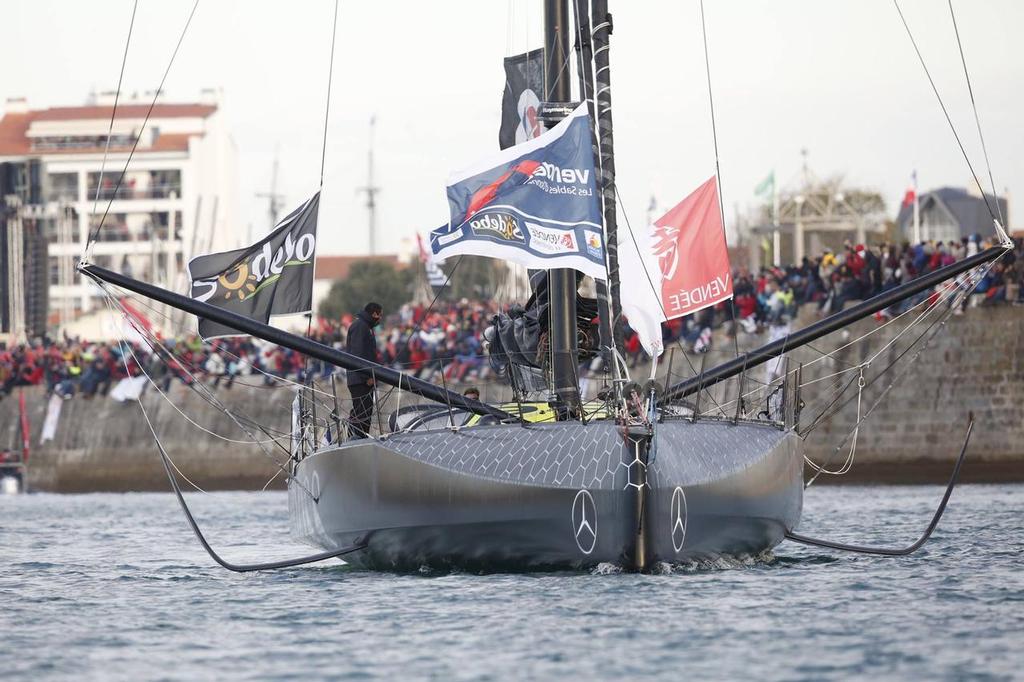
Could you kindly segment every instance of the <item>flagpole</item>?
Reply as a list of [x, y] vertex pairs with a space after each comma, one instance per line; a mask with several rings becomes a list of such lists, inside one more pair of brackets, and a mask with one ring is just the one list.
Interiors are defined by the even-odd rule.
[[913, 180], [914, 195], [913, 208], [914, 244], [916, 245], [921, 243], [920, 214], [919, 205], [918, 186], [917, 173], [915, 169], [912, 176]]
[[780, 220], [779, 216], [780, 208], [779, 194], [774, 169], [772, 175], [773, 209], [773, 264], [776, 268], [781, 266], [781, 243]]

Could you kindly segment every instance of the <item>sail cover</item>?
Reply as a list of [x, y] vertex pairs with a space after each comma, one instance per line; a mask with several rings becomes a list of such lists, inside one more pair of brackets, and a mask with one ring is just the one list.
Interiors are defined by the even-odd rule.
[[572, 268], [598, 279], [606, 279], [605, 252], [591, 141], [591, 131], [586, 105], [582, 104], [552, 129], [531, 140], [504, 150], [466, 170], [452, 174], [447, 190], [450, 212], [450, 225], [433, 231], [430, 237], [432, 253], [441, 258], [465, 254], [479, 255], [506, 260], [537, 269]]
[[506, 82], [502, 103], [502, 114], [499, 135], [499, 145], [502, 150], [539, 136], [545, 129], [538, 116], [541, 101], [540, 97], [544, 90], [544, 49], [539, 49], [505, 58], [504, 63]]
[[652, 230], [646, 234], [620, 236], [619, 262], [622, 281], [632, 283], [622, 288], [621, 298], [623, 311], [649, 355], [656, 356], [663, 351], [661, 329], [662, 322], [696, 312], [729, 299], [732, 295], [733, 283], [718, 199], [716, 178], [712, 177], [655, 222]]
[[[311, 312], [319, 199], [319, 191], [282, 220], [269, 235], [250, 246], [230, 251], [196, 256], [188, 264], [192, 298], [268, 324], [271, 315], [285, 315]], [[241, 334], [237, 330], [200, 318], [199, 333], [204, 339]]]

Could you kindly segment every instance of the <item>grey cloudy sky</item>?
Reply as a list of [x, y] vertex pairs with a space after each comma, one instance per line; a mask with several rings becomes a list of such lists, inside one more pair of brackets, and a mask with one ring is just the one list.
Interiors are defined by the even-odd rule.
[[[922, 188], [968, 184], [969, 174], [891, 1], [705, 0], [724, 199], [728, 218], [755, 202], [751, 189], [774, 168], [781, 183], [796, 183], [804, 147], [812, 170], [819, 176], [843, 175], [851, 182], [883, 192], [893, 214], [915, 168]], [[495, 150], [503, 76], [502, 57], [542, 44], [541, 0], [443, 0], [436, 2], [354, 2], [341, 0], [321, 223], [322, 252], [358, 254], [367, 252], [366, 210], [356, 188], [365, 184], [368, 120], [376, 113], [380, 251], [393, 251], [400, 240], [446, 221], [444, 185], [447, 174]], [[239, 153], [241, 216], [258, 230], [266, 229], [266, 205], [253, 195], [268, 188], [275, 149], [280, 148], [281, 186], [290, 207], [300, 202], [318, 186], [333, 1], [325, 0], [280, 1], [202, 0], [164, 89], [168, 101], [195, 100], [203, 87], [220, 87]], [[614, 114], [619, 185], [628, 218], [641, 222], [652, 194], [666, 209], [715, 172], [698, 1], [610, 0], [615, 23], [612, 47]], [[32, 108], [81, 104], [90, 92], [115, 88], [132, 1], [7, 0], [1, 52], [0, 100], [26, 95]], [[1024, 26], [1024, 4], [1014, 0], [954, 1], [998, 190], [1011, 192], [1011, 213], [1024, 186], [1024, 138], [1020, 135], [1022, 55], [1018, 42]], [[977, 170], [984, 167], [947, 3], [941, 0], [902, 0], [901, 4]], [[125, 76], [126, 92], [155, 90], [192, 5], [191, 0], [140, 0]]]

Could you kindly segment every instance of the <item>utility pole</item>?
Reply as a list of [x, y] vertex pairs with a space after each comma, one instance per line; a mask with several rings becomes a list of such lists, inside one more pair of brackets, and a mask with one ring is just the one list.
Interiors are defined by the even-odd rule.
[[[279, 212], [284, 198], [283, 194], [278, 193], [277, 189], [279, 162], [279, 146], [275, 148], [275, 155], [272, 168], [272, 176], [270, 188], [268, 192], [257, 192], [255, 197], [268, 199], [269, 232], [277, 225]], [[250, 233], [249, 238], [250, 243], [255, 241], [255, 236]]]
[[781, 243], [780, 220], [780, 204], [779, 193], [776, 179], [773, 170], [772, 185], [772, 196], [773, 206], [772, 210], [773, 220], [773, 266], [780, 267], [782, 263], [781, 252]]
[[366, 196], [366, 206], [368, 210], [369, 250], [370, 255], [374, 255], [376, 251], [375, 241], [376, 237], [376, 195], [381, 189], [374, 184], [374, 135], [376, 114], [370, 117], [369, 128], [368, 169], [367, 182], [366, 186], [357, 188], [357, 192], [364, 192]]

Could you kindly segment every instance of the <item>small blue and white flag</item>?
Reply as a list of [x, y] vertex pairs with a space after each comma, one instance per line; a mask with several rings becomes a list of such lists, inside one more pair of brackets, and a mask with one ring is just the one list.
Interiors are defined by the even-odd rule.
[[544, 269], [571, 268], [598, 279], [606, 279], [605, 249], [591, 140], [591, 129], [586, 105], [582, 104], [553, 129], [521, 144], [510, 147], [464, 171], [451, 174], [447, 191], [451, 215], [449, 225], [430, 232], [431, 253], [440, 258], [465, 254], [478, 255], [516, 262], [529, 268]]

